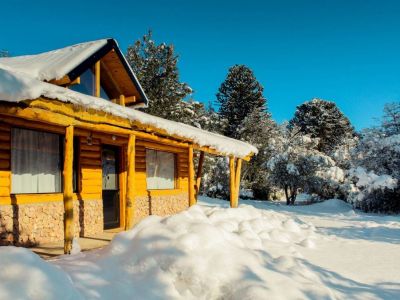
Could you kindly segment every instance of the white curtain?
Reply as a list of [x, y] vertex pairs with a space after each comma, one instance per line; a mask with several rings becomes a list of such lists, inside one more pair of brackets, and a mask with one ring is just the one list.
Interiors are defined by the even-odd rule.
[[172, 153], [147, 149], [146, 152], [146, 161], [147, 183], [147, 189], [175, 189], [175, 155]]
[[60, 135], [17, 128], [12, 128], [11, 166], [12, 178], [12, 193], [16, 194], [23, 193], [50, 193], [61, 192], [61, 188]]

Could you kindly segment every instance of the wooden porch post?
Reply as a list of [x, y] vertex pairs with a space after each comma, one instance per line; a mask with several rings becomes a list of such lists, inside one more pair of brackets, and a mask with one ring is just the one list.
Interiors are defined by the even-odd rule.
[[188, 182], [189, 186], [188, 188], [189, 192], [189, 206], [192, 206], [196, 204], [195, 191], [194, 172], [193, 152], [193, 147], [191, 144], [188, 149], [189, 171], [189, 178]]
[[229, 184], [230, 192], [230, 205], [232, 208], [237, 206], [234, 205], [237, 204], [235, 200], [235, 158], [233, 157], [229, 157], [229, 166], [230, 180]]
[[[233, 209], [234, 208], [238, 207], [238, 201], [240, 189], [240, 176], [241, 172], [242, 160], [241, 158], [235, 159], [234, 157], [230, 157], [229, 159], [230, 181], [230, 205]], [[236, 160], [236, 165], [235, 163]]]
[[242, 159], [238, 158], [236, 161], [235, 172], [235, 199], [236, 203], [235, 203], [234, 207], [237, 207], [238, 205], [239, 196], [240, 190], [240, 179], [241, 173]]
[[200, 191], [201, 178], [202, 174], [202, 169], [204, 162], [204, 151], [201, 151], [200, 154], [197, 171], [196, 176], [196, 201], [197, 203], [199, 193]]
[[64, 156], [63, 183], [63, 193], [64, 215], [64, 254], [70, 254], [72, 249], [72, 245], [74, 233], [73, 192], [73, 152], [74, 130], [74, 126], [68, 126], [65, 133]]
[[127, 173], [126, 204], [126, 229], [130, 229], [133, 225], [134, 211], [134, 192], [135, 186], [134, 188], [135, 178], [135, 151], [136, 137], [134, 134], [130, 134], [129, 136], [127, 152]]

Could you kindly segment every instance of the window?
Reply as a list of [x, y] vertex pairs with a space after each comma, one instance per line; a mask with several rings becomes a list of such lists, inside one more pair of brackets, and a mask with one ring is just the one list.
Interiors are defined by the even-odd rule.
[[[78, 137], [74, 137], [74, 141], [73, 148], [74, 146], [73, 153], [73, 191], [76, 192], [81, 192], [78, 190], [79, 186], [79, 182], [80, 178], [79, 173], [79, 167], [80, 147], [80, 140]], [[63, 146], [64, 144], [64, 140], [62, 144]]]
[[154, 189], [175, 189], [175, 155], [172, 153], [165, 152], [147, 149], [146, 152], [146, 161], [147, 183], [147, 189], [151, 190]]
[[[93, 68], [89, 68], [84, 72], [80, 75], [80, 84], [75, 84], [70, 87], [70, 89], [84, 94], [94, 96], [95, 94], [95, 76], [93, 70]], [[107, 100], [111, 100], [107, 93], [101, 85], [100, 88], [100, 97]]]
[[80, 75], [80, 84], [76, 84], [71, 86], [71, 89], [78, 92], [88, 95], [92, 95], [93, 97], [95, 90], [95, 77], [93, 72], [91, 68], [90, 68], [84, 72]]
[[11, 155], [12, 189], [12, 194], [31, 193], [54, 193], [61, 192], [61, 139], [59, 135], [55, 134], [16, 128], [12, 129]]

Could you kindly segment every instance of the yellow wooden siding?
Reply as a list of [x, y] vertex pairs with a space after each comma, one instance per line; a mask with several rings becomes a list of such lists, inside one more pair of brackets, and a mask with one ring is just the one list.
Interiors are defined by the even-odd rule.
[[188, 191], [188, 154], [186, 149], [179, 148], [151, 142], [138, 139], [136, 142], [136, 167], [135, 182], [136, 194], [140, 196], [144, 195], [148, 195], [149, 191], [147, 190], [146, 175], [146, 149], [151, 149], [170, 152], [175, 153], [176, 157], [176, 182], [175, 189], [171, 190], [156, 190], [150, 191], [150, 195], [172, 195]]
[[102, 176], [101, 153], [101, 147], [99, 139], [92, 139], [91, 145], [88, 145], [87, 140], [84, 136], [79, 138], [80, 143], [79, 148], [79, 166], [80, 172], [79, 176], [81, 180], [80, 187], [79, 191], [83, 199], [102, 199]]
[[[75, 150], [80, 152], [74, 157], [79, 157], [78, 168], [78, 189], [73, 199], [102, 199], [102, 193], [101, 139], [97, 138], [93, 138], [89, 146], [87, 139], [88, 132], [78, 131], [78, 136], [76, 141], [79, 143]], [[179, 193], [188, 191], [188, 155], [186, 149], [138, 139], [136, 144], [135, 161], [135, 195], [148, 195], [146, 179], [146, 148], [176, 153], [176, 185], [175, 190], [150, 191], [151, 195], [173, 195]], [[62, 194], [39, 194], [10, 195], [11, 189], [11, 156], [10, 152], [11, 144], [11, 125], [7, 123], [0, 123], [0, 204], [21, 203], [28, 203], [52, 201], [62, 201]], [[33, 122], [33, 128], [41, 130], [41, 128], [36, 128], [36, 123]], [[119, 179], [123, 180], [124, 176]]]
[[0, 123], [0, 204], [8, 200], [10, 195], [11, 183], [11, 155], [10, 151], [11, 143], [11, 129], [10, 125], [4, 123]]

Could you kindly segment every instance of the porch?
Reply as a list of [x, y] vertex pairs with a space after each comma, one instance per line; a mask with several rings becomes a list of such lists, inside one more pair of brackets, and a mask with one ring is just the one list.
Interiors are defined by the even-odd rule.
[[[101, 248], [109, 244], [113, 238], [116, 234], [122, 231], [122, 229], [118, 228], [114, 229], [105, 230], [101, 233], [94, 235], [88, 235], [83, 237], [79, 237], [78, 241], [82, 252], [95, 249]], [[46, 260], [51, 259], [64, 254], [64, 241], [57, 241], [59, 242], [45, 243], [36, 246], [29, 249], [37, 254], [42, 258]]]

